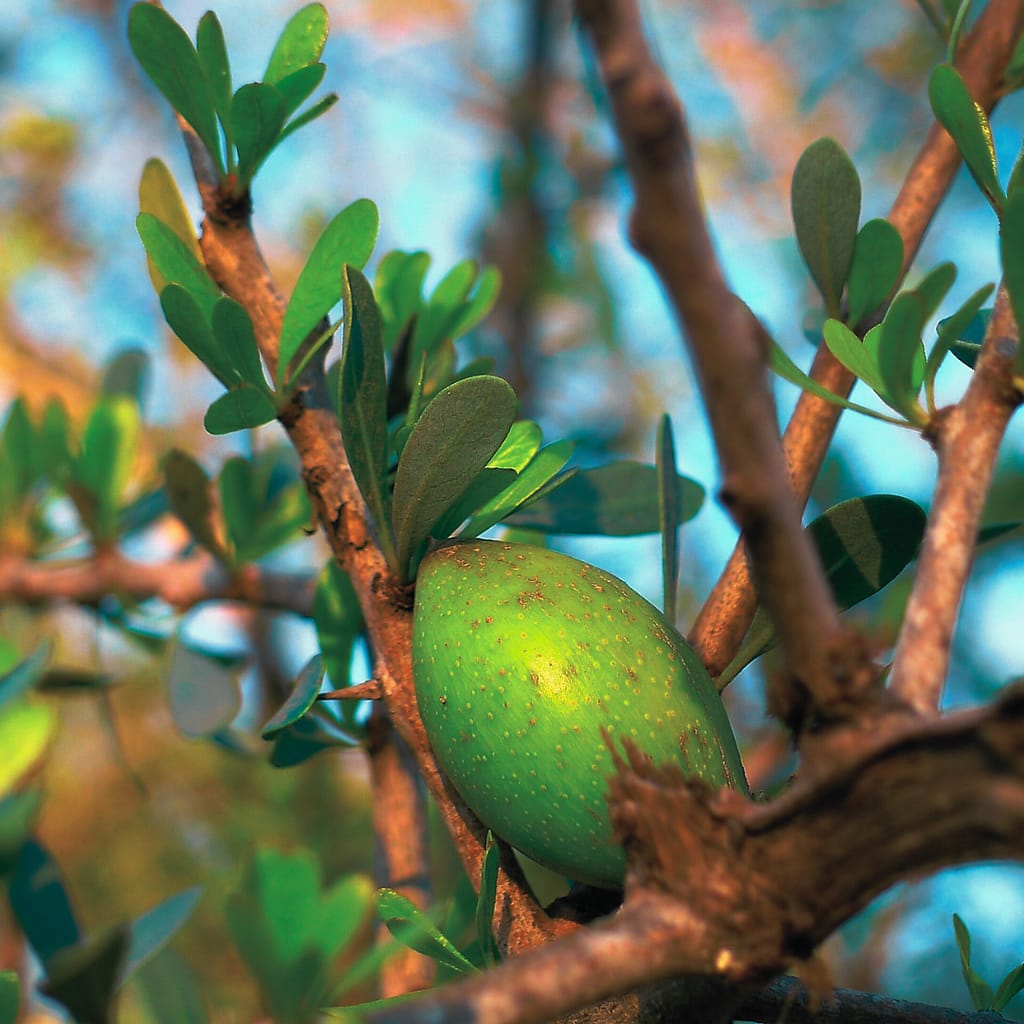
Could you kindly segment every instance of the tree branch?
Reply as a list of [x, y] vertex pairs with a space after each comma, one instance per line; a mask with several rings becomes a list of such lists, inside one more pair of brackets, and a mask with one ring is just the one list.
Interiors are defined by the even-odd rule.
[[205, 601], [238, 601], [252, 606], [292, 612], [307, 617], [311, 617], [315, 577], [301, 573], [292, 574], [271, 572], [254, 565], [244, 566], [232, 575], [214, 557], [205, 554], [157, 563], [136, 562], [111, 548], [75, 561], [42, 561], [0, 556], [0, 601], [27, 605], [61, 600], [91, 607], [110, 594], [135, 601], [158, 598], [182, 612]]
[[982, 859], [1019, 858], [1024, 840], [1024, 687], [1015, 687], [992, 706], [939, 719], [891, 713], [872, 725], [823, 730], [791, 790], [768, 804], [752, 804], [733, 791], [712, 792], [683, 776], [674, 766], [655, 766], [629, 745], [610, 788], [613, 823], [630, 856], [626, 900], [617, 915], [476, 978], [431, 993], [399, 1010], [371, 1015], [374, 1024], [421, 1024], [442, 1019], [477, 1024], [540, 1024], [578, 1007], [668, 979], [682, 979], [689, 1019], [702, 1020], [731, 1013], [795, 961], [806, 960], [823, 939], [896, 881], [947, 866]]
[[949, 665], [950, 646], [962, 596], [973, 560], [981, 518], [1001, 441], [1011, 416], [1024, 399], [1013, 380], [1018, 331], [1004, 286], [1000, 288], [975, 370], [960, 403], [937, 414], [931, 427], [939, 460], [939, 476], [912, 591], [898, 639], [890, 680], [890, 690], [921, 713], [938, 710]]
[[[631, 241], [656, 270], [688, 339], [722, 468], [721, 498], [743, 531], [761, 598], [771, 614], [800, 696], [787, 702], [794, 717], [800, 717], [803, 698], [809, 695], [819, 709], [833, 714], [846, 699], [844, 677], [862, 683], [856, 661], [867, 661], [862, 650], [846, 638], [818, 557], [803, 530], [777, 435], [775, 408], [767, 380], [767, 337], [752, 313], [728, 288], [712, 245], [697, 190], [687, 124], [677, 98], [646, 44], [636, 4], [622, 0], [577, 0], [578, 15], [593, 44], [634, 189], [635, 204], [630, 223]], [[836, 672], [836, 662], [850, 664], [845, 672]]]
[[[903, 275], [914, 260], [925, 234], [961, 163], [959, 153], [950, 136], [936, 123], [930, 128], [887, 217], [898, 230], [904, 243]], [[757, 595], [751, 583], [744, 543], [741, 538], [692, 627], [688, 639], [714, 676], [719, 675], [735, 654], [757, 607]], [[962, 42], [958, 67], [974, 97], [987, 112], [993, 110], [1001, 93], [1003, 72], [1024, 21], [1024, 4], [1019, 0], [993, 0], [983, 10], [971, 34]], [[829, 447], [842, 409], [807, 392], [802, 392], [783, 436], [783, 447], [792, 487], [802, 508], [807, 500]], [[856, 379], [820, 344], [809, 375], [832, 392], [848, 397]], [[881, 319], [884, 309], [875, 312], [860, 328], [861, 333]]]

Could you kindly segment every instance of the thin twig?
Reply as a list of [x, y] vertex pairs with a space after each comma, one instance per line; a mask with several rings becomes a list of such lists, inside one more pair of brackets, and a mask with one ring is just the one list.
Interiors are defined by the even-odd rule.
[[939, 476], [912, 591], [897, 644], [890, 679], [890, 690], [921, 713], [937, 711], [948, 669], [952, 636], [974, 555], [981, 518], [1000, 444], [1011, 416], [1024, 398], [1013, 382], [1018, 332], [1004, 286], [999, 292], [975, 369], [962, 401], [934, 416], [932, 430], [939, 461]]
[[[723, 572], [708, 597], [687, 637], [714, 677], [719, 675], [735, 654], [756, 610], [757, 596], [750, 579], [745, 548], [742, 541], [737, 544]], [[887, 217], [900, 234], [904, 245], [903, 275], [915, 258], [925, 234], [960, 165], [960, 154], [948, 134], [939, 125], [933, 125], [910, 169]], [[991, 112], [1000, 96], [1003, 72], [1024, 18], [1024, 4], [1019, 0], [993, 0], [983, 11], [969, 37], [963, 42], [958, 67], [973, 95], [983, 108]], [[842, 409], [804, 391], [800, 396], [783, 437], [783, 447], [793, 490], [801, 507], [806, 503], [832, 440]], [[809, 372], [813, 379], [835, 393], [848, 397], [856, 378], [821, 344]], [[880, 319], [885, 309], [878, 311], [860, 327], [861, 333]]]

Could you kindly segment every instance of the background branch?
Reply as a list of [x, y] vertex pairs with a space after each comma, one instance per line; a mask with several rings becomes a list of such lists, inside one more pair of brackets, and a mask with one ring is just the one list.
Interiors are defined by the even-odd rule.
[[[900, 234], [904, 247], [903, 275], [907, 271], [919, 249], [929, 225], [953, 181], [961, 162], [958, 150], [946, 131], [933, 123], [887, 217]], [[702, 608], [687, 638], [715, 677], [720, 674], [735, 654], [757, 607], [757, 596], [751, 582], [744, 542], [739, 540], [723, 572]], [[962, 45], [957, 66], [977, 102], [987, 111], [993, 110], [1001, 93], [1003, 72], [1024, 23], [1024, 4], [1019, 0], [993, 0], [983, 10], [975, 26]], [[806, 503], [830, 445], [842, 409], [807, 392], [802, 392], [783, 436], [783, 448], [792, 487], [801, 507]], [[856, 379], [824, 345], [819, 345], [809, 376], [838, 395], [848, 396]], [[859, 327], [863, 331], [882, 319], [884, 308]]]

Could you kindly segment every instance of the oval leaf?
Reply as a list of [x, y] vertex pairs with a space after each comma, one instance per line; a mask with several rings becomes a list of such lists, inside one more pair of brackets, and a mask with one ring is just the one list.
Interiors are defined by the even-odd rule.
[[515, 418], [517, 402], [514, 391], [504, 379], [491, 376], [477, 376], [454, 383], [437, 394], [425, 408], [408, 438], [398, 465], [394, 489], [392, 514], [396, 538], [399, 572], [407, 572], [411, 559], [434, 525], [461, 496], [502, 444]]
[[277, 415], [276, 406], [267, 393], [248, 384], [243, 383], [215, 400], [208, 409], [204, 418], [204, 427], [211, 435], [221, 435], [244, 429], [252, 429], [274, 420]]
[[855, 167], [840, 144], [831, 138], [822, 138], [811, 144], [800, 157], [794, 171], [791, 189], [791, 205], [798, 246], [813, 279], [824, 298], [828, 315], [839, 318], [840, 301], [852, 260], [857, 236], [861, 197], [860, 181]]
[[319, 3], [313, 3], [302, 8], [288, 21], [275, 45], [263, 77], [265, 82], [274, 84], [304, 67], [318, 61], [323, 50], [328, 33], [328, 15], [325, 7]]
[[904, 253], [903, 241], [897, 229], [887, 220], [878, 218], [869, 221], [862, 226], [857, 236], [847, 284], [848, 296], [848, 309], [847, 322], [855, 326], [866, 316], [879, 308], [898, 284]]
[[[139, 206], [140, 212], [149, 214], [168, 227], [186, 246], [197, 264], [203, 264], [195, 229], [181, 193], [170, 171], [162, 161], [153, 157], [145, 163], [139, 186]], [[169, 281], [160, 274], [152, 258], [147, 255], [149, 271], [157, 295]]]
[[303, 717], [314, 705], [324, 679], [325, 665], [323, 657], [318, 654], [313, 656], [300, 672], [294, 681], [292, 690], [286, 701], [266, 724], [261, 733], [263, 740], [271, 739], [277, 734]]
[[263, 391], [268, 390], [251, 320], [245, 308], [229, 297], [223, 295], [213, 306], [211, 321], [212, 330], [220, 353], [225, 363], [237, 377]]
[[[506, 520], [512, 526], [564, 534], [623, 536], [660, 532], [657, 472], [654, 466], [623, 460], [592, 469], [582, 470], [545, 496], [521, 508]], [[679, 522], [685, 522], [695, 516], [704, 500], [704, 487], [684, 476], [677, 477], [679, 503]]]

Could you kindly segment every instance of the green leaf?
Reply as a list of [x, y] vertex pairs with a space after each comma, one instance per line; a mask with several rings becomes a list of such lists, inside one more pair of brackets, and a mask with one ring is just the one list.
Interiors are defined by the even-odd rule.
[[154, 1024], [210, 1024], [195, 973], [175, 950], [165, 948], [159, 954], [142, 966], [133, 979], [141, 995], [144, 1005]]
[[[933, 381], [936, 373], [946, 354], [957, 341], [965, 336], [971, 325], [977, 321], [979, 312], [993, 290], [993, 285], [989, 284], [977, 290], [953, 315], [940, 321], [937, 326], [937, 339], [928, 357], [925, 373], [925, 382]], [[967, 361], [962, 351], [957, 353], [959, 359]], [[968, 364], [973, 367], [974, 357]]]
[[251, 83], [238, 88], [232, 100], [230, 121], [233, 140], [238, 154], [238, 191], [244, 191], [260, 166], [269, 154], [277, 141], [288, 114], [285, 98], [271, 85], [263, 83]]
[[[328, 676], [333, 686], [338, 689], [348, 686], [352, 681], [350, 671], [354, 643], [364, 630], [363, 616], [352, 582], [346, 573], [333, 561], [326, 565], [319, 575], [314, 593], [312, 613], [318, 640]], [[354, 702], [342, 701], [340, 708], [343, 725], [350, 730], [357, 728]]]
[[[145, 163], [139, 186], [139, 212], [151, 215], [171, 230], [188, 249], [196, 264], [202, 265], [203, 261], [192, 219], [183, 198], [171, 173], [164, 163], [157, 158], [151, 158]], [[155, 291], [159, 294], [169, 281], [158, 271], [152, 257], [147, 254], [148, 268]]]
[[283, 730], [274, 737], [269, 763], [274, 768], [284, 769], [303, 763], [321, 752], [342, 747], [351, 747], [359, 744], [358, 733], [350, 734], [330, 718], [325, 710], [318, 705], [295, 723]]
[[913, 291], [921, 299], [925, 322], [935, 314], [949, 290], [955, 282], [957, 274], [956, 266], [951, 262], [943, 262], [934, 268], [914, 287]]
[[375, 285], [375, 292], [383, 320], [385, 349], [389, 352], [393, 349], [399, 337], [408, 326], [419, 309], [423, 282], [431, 261], [430, 255], [424, 251], [408, 252], [395, 250], [386, 254], [378, 267]]
[[211, 481], [202, 466], [189, 454], [173, 448], [164, 459], [163, 467], [165, 486], [171, 511], [186, 527], [193, 538], [216, 557], [222, 560], [226, 559], [226, 553], [218, 532], [216, 514], [213, 502]]
[[297, 71], [318, 61], [323, 50], [328, 33], [328, 13], [321, 3], [313, 3], [302, 8], [290, 19], [276, 42], [263, 77], [265, 82], [275, 84]]
[[31, 689], [42, 677], [52, 654], [52, 644], [48, 639], [38, 645], [31, 655], [17, 663], [0, 676], [0, 713], [8, 705]]
[[66, 1007], [77, 1024], [114, 1024], [115, 1018], [113, 1004], [127, 943], [127, 934], [123, 928], [115, 928], [84, 940], [78, 945], [59, 951], [46, 964], [47, 978], [39, 987], [42, 993]]
[[502, 444], [515, 418], [517, 401], [513, 389], [501, 377], [479, 376], [457, 382], [439, 392], [422, 412], [406, 443], [398, 464], [393, 495], [392, 515], [397, 545], [398, 567], [401, 574], [409, 571], [410, 561], [435, 524], [460, 497]]
[[847, 284], [848, 296], [847, 322], [855, 326], [867, 315], [879, 309], [898, 284], [904, 253], [904, 246], [898, 230], [887, 220], [879, 218], [868, 221], [862, 226], [857, 236]]
[[387, 387], [380, 315], [369, 283], [358, 269], [347, 265], [343, 272], [343, 299], [346, 312], [338, 400], [342, 437], [354, 478], [367, 505], [382, 548], [393, 571], [398, 569], [389, 513], [390, 497], [386, 482], [388, 458]]
[[171, 716], [182, 734], [190, 738], [209, 737], [228, 727], [241, 710], [242, 702], [237, 671], [228, 668], [215, 658], [186, 643], [180, 634], [171, 654], [166, 683]]
[[72, 467], [72, 481], [87, 493], [87, 500], [76, 496], [76, 503], [95, 538], [101, 541], [111, 540], [117, 533], [117, 515], [134, 467], [141, 431], [141, 423], [137, 404], [124, 396], [100, 398], [94, 407], [83, 432], [80, 452]]
[[996, 990], [991, 1002], [991, 1008], [1000, 1014], [1005, 1008], [1024, 988], [1024, 963], [1021, 963], [1006, 975]]
[[659, 421], [656, 442], [656, 466], [658, 489], [659, 522], [662, 544], [663, 606], [665, 616], [669, 622], [675, 622], [679, 566], [678, 543], [678, 526], [680, 519], [680, 497], [677, 483], [678, 477], [671, 420], [668, 414], [663, 414]]
[[55, 482], [60, 482], [67, 473], [71, 460], [68, 442], [69, 426], [68, 414], [61, 400], [55, 397], [49, 400], [44, 410], [38, 436], [42, 458], [48, 475]]
[[467, 333], [483, 320], [493, 307], [500, 291], [501, 275], [496, 267], [488, 266], [481, 271], [472, 294], [464, 304], [459, 316], [451, 330], [451, 338], [456, 339]]
[[[579, 472], [548, 495], [521, 508], [508, 518], [509, 525], [563, 534], [622, 536], [659, 532], [659, 508], [657, 471], [654, 466], [623, 460]], [[680, 475], [677, 479], [679, 503], [679, 522], [685, 522], [695, 516], [703, 501], [704, 489], [697, 482]]]
[[204, 265], [195, 256], [191, 247], [178, 236], [173, 229], [149, 213], [140, 213], [136, 220], [137, 231], [146, 251], [161, 277], [170, 283], [179, 285], [189, 293], [208, 322], [212, 312], [212, 307], [220, 297], [220, 291], [207, 272]]
[[[1020, 335], [1024, 336], [1024, 192], [1019, 192], [1007, 202], [1000, 221], [1000, 251], [1005, 285]], [[1017, 345], [1016, 369], [1017, 374], [1024, 374], [1024, 341]]]
[[206, 78], [208, 88], [216, 111], [223, 125], [229, 126], [232, 95], [232, 81], [228, 54], [221, 24], [213, 11], [207, 11], [200, 19], [197, 29], [196, 48], [199, 63]]
[[[901, 496], [881, 494], [855, 498], [834, 505], [808, 525], [806, 529], [817, 551], [838, 608], [843, 611], [854, 606], [887, 586], [915, 558], [924, 534], [926, 515], [917, 504]], [[776, 641], [774, 627], [768, 615], [759, 607], [738, 653], [717, 679], [719, 689], [724, 688], [748, 664], [773, 646]]]
[[351, 204], [334, 217], [316, 243], [296, 283], [283, 318], [277, 375], [279, 384], [285, 380], [292, 360], [302, 344], [342, 298], [342, 273], [345, 263], [361, 270], [369, 258], [375, 244], [379, 225], [377, 208], [370, 200], [360, 199]]
[[269, 391], [267, 386], [251, 320], [245, 308], [231, 298], [224, 296], [217, 301], [212, 310], [211, 326], [219, 350], [225, 362], [239, 379], [265, 392]]
[[326, 69], [325, 65], [321, 63], [315, 63], [301, 68], [273, 84], [285, 102], [286, 116], [291, 116], [312, 93], [323, 80]]
[[6, 884], [6, 878], [14, 871], [22, 848], [29, 838], [43, 802], [43, 792], [37, 789], [19, 792], [0, 798], [0, 883]]
[[838, 318], [840, 314], [840, 302], [853, 257], [860, 211], [861, 188], [857, 170], [839, 143], [830, 138], [822, 138], [811, 144], [800, 157], [794, 171], [791, 189], [791, 205], [798, 246], [814, 281], [822, 295], [829, 315]]
[[488, 463], [488, 467], [511, 469], [518, 473], [524, 470], [541, 446], [542, 432], [538, 424], [526, 419], [514, 422], [501, 446]]
[[279, 135], [276, 145], [278, 145], [297, 130], [321, 116], [338, 102], [338, 94], [330, 93], [298, 116], [289, 121]]
[[998, 177], [995, 150], [988, 118], [981, 106], [973, 100], [963, 79], [957, 70], [948, 63], [935, 67], [929, 81], [929, 99], [936, 118], [954, 140], [969, 170], [982, 190], [997, 209], [1005, 199]]
[[[461, 496], [431, 529], [431, 536], [440, 539], [448, 537], [453, 533], [468, 519], [496, 500], [512, 484], [517, 480], [517, 475], [513, 469], [489, 467], [484, 468], [470, 484]], [[469, 523], [459, 535], [468, 537]]]
[[462, 537], [477, 536], [511, 515], [537, 497], [545, 486], [549, 484], [564, 467], [573, 453], [574, 443], [570, 441], [559, 441], [542, 449], [508, 486], [480, 507], [460, 533]]
[[81, 937], [59, 865], [44, 845], [30, 838], [21, 846], [14, 871], [9, 881], [8, 897], [12, 912], [33, 951], [42, 963], [47, 964], [60, 950], [76, 946]]
[[885, 387], [881, 379], [880, 370], [872, 352], [867, 348], [862, 340], [844, 323], [835, 319], [829, 319], [824, 323], [823, 336], [827, 347], [841, 364], [878, 394], [883, 395]]
[[438, 284], [427, 303], [420, 310], [415, 322], [410, 354], [410, 367], [416, 367], [421, 356], [430, 357], [445, 341], [452, 340], [463, 314], [467, 297], [477, 276], [477, 265], [472, 259], [462, 261], [451, 268]]
[[0, 971], [0, 1024], [16, 1024], [20, 1005], [20, 984], [17, 974], [12, 970]]
[[233, 388], [213, 402], [204, 416], [204, 428], [212, 435], [222, 435], [245, 429], [252, 429], [274, 420], [279, 413], [274, 402], [266, 392], [248, 384], [244, 383]]
[[238, 377], [214, 335], [210, 321], [214, 304], [213, 302], [205, 313], [192, 294], [179, 284], [169, 284], [161, 291], [160, 302], [166, 321], [179, 339], [226, 388], [237, 382]]
[[878, 365], [885, 391], [880, 397], [910, 422], [922, 427], [927, 423], [928, 418], [919, 404], [917, 397], [925, 369], [925, 359], [921, 336], [925, 320], [924, 305], [918, 292], [900, 293], [892, 303], [881, 326], [878, 338]]
[[437, 927], [430, 918], [406, 897], [392, 889], [382, 888], [377, 891], [376, 903], [378, 917], [396, 939], [404, 945], [460, 973], [477, 973], [477, 969]]
[[123, 966], [118, 983], [119, 987], [165, 946], [182, 927], [194, 910], [202, 893], [202, 887], [193, 887], [170, 897], [132, 921], [128, 927], [128, 939]]
[[7, 461], [6, 469], [10, 476], [13, 494], [20, 500], [26, 496], [43, 469], [36, 448], [35, 429], [31, 421], [25, 400], [19, 396], [10, 405], [3, 429], [0, 446]]
[[120, 350], [104, 369], [100, 387], [101, 394], [110, 396], [115, 395], [122, 395], [134, 400], [141, 408], [147, 388], [150, 362], [148, 354], [140, 348], [131, 347]]
[[263, 739], [268, 740], [303, 717], [314, 705], [323, 682], [325, 671], [325, 663], [323, 657], [317, 654], [310, 659], [297, 676], [293, 684], [291, 693], [285, 702], [265, 725], [260, 733]]
[[478, 898], [476, 906], [476, 929], [486, 965], [492, 966], [501, 960], [493, 932], [493, 922], [496, 898], [498, 875], [500, 864], [500, 849], [498, 844], [489, 833], [482, 863]]
[[135, 3], [129, 14], [128, 31], [129, 41], [133, 52], [149, 78], [177, 112], [190, 124], [204, 144], [223, 175], [224, 165], [218, 136], [213, 96], [194, 47], [188, 36], [165, 10], [147, 3]]

